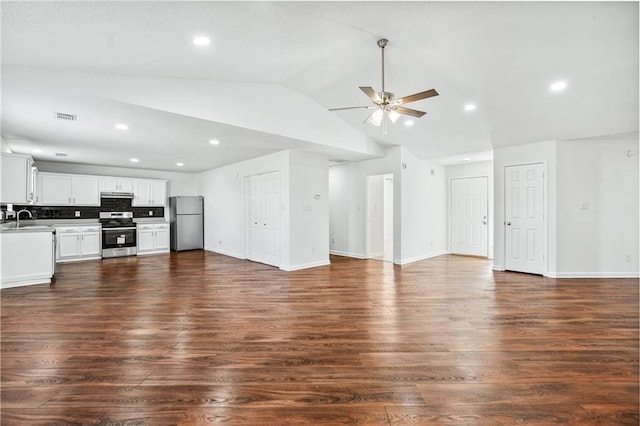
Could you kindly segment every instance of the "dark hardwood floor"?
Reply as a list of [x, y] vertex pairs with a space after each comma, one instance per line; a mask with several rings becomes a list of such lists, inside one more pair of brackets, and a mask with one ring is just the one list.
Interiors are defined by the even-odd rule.
[[398, 424], [639, 424], [638, 279], [592, 279], [556, 280], [523, 274], [492, 272], [486, 259], [445, 256], [400, 267], [385, 262], [333, 257], [331, 266], [289, 273], [271, 267], [200, 251], [59, 265], [55, 284], [9, 289], [1, 291], [1, 425], [54, 424], [146, 424], [150, 425], [223, 423], [252, 425], [345, 424], [393, 425]]

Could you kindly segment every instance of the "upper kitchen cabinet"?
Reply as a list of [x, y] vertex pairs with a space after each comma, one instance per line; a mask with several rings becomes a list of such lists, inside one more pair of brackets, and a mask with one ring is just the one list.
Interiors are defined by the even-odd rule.
[[33, 158], [27, 155], [2, 153], [1, 162], [2, 177], [1, 192], [1, 203], [8, 203], [25, 204], [36, 202], [36, 182], [37, 170], [34, 165]]
[[134, 193], [134, 188], [133, 179], [116, 177], [100, 177], [100, 192], [117, 192]]
[[39, 183], [39, 203], [45, 205], [69, 205], [100, 206], [99, 180], [97, 176], [76, 175], [53, 173], [40, 173], [38, 177]]
[[159, 206], [164, 207], [166, 203], [166, 181], [160, 180], [156, 180], [136, 179], [134, 182], [134, 196], [132, 204], [134, 206]]

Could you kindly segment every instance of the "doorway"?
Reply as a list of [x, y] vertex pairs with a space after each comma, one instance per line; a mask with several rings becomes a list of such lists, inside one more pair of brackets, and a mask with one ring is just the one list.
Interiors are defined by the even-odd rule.
[[545, 184], [544, 177], [545, 165], [541, 163], [510, 166], [505, 167], [505, 270], [544, 275], [546, 271], [545, 253], [546, 249], [546, 226], [544, 213], [546, 208]]
[[450, 179], [450, 250], [452, 254], [488, 257], [488, 179], [485, 175], [480, 177], [456, 178]]
[[245, 199], [247, 216], [246, 235], [246, 256], [249, 260], [279, 267], [280, 263], [281, 240], [280, 235], [280, 173], [277, 171], [268, 173], [249, 176], [245, 176]]
[[393, 241], [394, 237], [393, 218], [393, 189], [394, 185], [393, 174], [368, 176], [366, 183], [367, 188], [366, 229], [366, 257], [368, 258], [381, 260], [389, 262], [393, 262]]

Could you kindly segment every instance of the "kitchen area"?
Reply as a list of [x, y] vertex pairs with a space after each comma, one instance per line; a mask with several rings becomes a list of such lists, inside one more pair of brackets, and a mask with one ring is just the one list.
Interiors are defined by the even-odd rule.
[[38, 172], [33, 159], [29, 155], [2, 153], [0, 171], [2, 179], [0, 197], [2, 223], [0, 227], [1, 288], [50, 283], [55, 274], [55, 263], [105, 259], [126, 256], [151, 255], [183, 250], [203, 249], [203, 197], [167, 197], [167, 181], [159, 179], [46, 172]]

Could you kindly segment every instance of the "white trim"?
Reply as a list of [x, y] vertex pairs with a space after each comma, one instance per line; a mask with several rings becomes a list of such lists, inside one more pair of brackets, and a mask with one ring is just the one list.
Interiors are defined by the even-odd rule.
[[503, 272], [505, 271], [505, 269], [502, 265], [498, 265], [494, 264], [492, 267], [493, 272], [494, 271], [498, 271]]
[[367, 258], [364, 255], [355, 253], [346, 252], [334, 250], [330, 250], [329, 252], [331, 255], [335, 255], [340, 256], [349, 257], [363, 260]]
[[230, 251], [229, 251], [222, 249], [213, 249], [205, 246], [204, 250], [215, 253], [227, 256], [232, 257], [243, 260], [247, 260], [247, 259], [244, 255]]
[[37, 278], [25, 279], [18, 281], [13, 280], [9, 282], [2, 282], [0, 288], [0, 289], [4, 289], [24, 286], [40, 284], [51, 284], [51, 277], [43, 277], [41, 278]]
[[399, 265], [405, 265], [411, 263], [436, 257], [444, 255], [449, 254], [449, 252], [445, 250], [441, 251], [440, 251], [421, 256], [411, 258], [407, 259], [403, 259], [398, 262], [395, 261], [393, 262]]
[[311, 268], [330, 265], [330, 260], [315, 262], [310, 263], [290, 266], [280, 266], [279, 269], [289, 272], [294, 271]]
[[636, 271], [637, 272], [555, 272], [551, 272], [544, 276], [552, 278], [616, 278], [640, 278], [640, 273]]
[[368, 258], [371, 258], [383, 256], [385, 255], [385, 252], [383, 250], [382, 252], [378, 252], [372, 253], [369, 254]]

